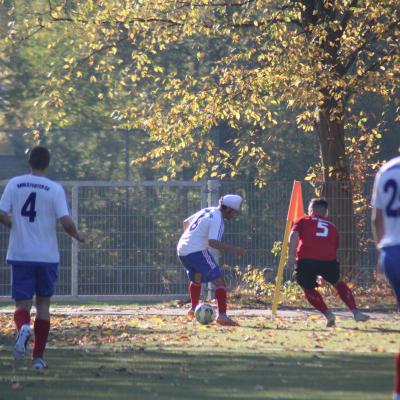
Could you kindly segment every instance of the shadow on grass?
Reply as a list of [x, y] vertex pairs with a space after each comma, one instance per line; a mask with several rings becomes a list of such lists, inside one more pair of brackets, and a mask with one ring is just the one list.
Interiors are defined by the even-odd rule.
[[101, 351], [89, 352], [74, 350], [49, 350], [46, 356], [51, 368], [43, 374], [36, 373], [26, 361], [15, 363], [4, 349], [0, 351], [0, 400], [50, 399], [55, 400], [68, 399], [181, 399], [279, 399], [328, 400], [332, 399], [361, 400], [381, 400], [389, 398], [392, 380], [393, 355], [377, 354], [336, 354], [278, 353], [252, 354], [219, 352], [217, 348], [214, 353], [204, 353], [199, 349], [188, 349], [177, 352], [169, 352], [161, 349], [155, 350], [108, 352]]
[[[379, 327], [368, 327], [367, 328], [365, 324], [361, 329], [357, 327], [346, 327], [337, 323], [337, 326], [346, 331], [356, 331], [360, 330], [364, 333], [377, 333], [375, 332], [384, 333], [400, 333], [400, 329], [394, 329]], [[311, 327], [307, 328], [290, 326], [284, 325], [286, 326], [263, 326], [266, 331], [270, 330], [271, 331], [282, 331], [303, 332], [307, 333], [311, 332], [315, 332], [315, 327]], [[319, 329], [322, 331], [332, 331], [332, 328], [328, 328], [323, 326]], [[259, 329], [259, 326], [248, 326], [245, 328], [252, 329]]]

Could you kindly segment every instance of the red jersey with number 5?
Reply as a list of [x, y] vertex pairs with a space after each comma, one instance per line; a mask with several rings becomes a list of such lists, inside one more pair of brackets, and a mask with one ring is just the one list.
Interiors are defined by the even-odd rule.
[[299, 235], [299, 239], [296, 254], [296, 259], [304, 259], [325, 260], [327, 261], [336, 259], [336, 254], [339, 243], [339, 236], [336, 226], [330, 221], [324, 217], [316, 214], [310, 214], [312, 215], [305, 216], [296, 221], [292, 227], [292, 231], [297, 231]]

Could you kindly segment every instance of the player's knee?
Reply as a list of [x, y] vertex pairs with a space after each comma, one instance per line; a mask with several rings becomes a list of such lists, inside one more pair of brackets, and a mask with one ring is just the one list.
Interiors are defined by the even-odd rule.
[[195, 273], [194, 278], [194, 282], [197, 283], [201, 283], [201, 277], [202, 279], [201, 273]]
[[32, 299], [27, 299], [29, 300], [16, 300], [15, 303], [17, 309], [23, 309], [29, 312], [30, 312], [33, 303]]
[[226, 288], [226, 284], [224, 278], [220, 277], [222, 278], [219, 278], [215, 279], [212, 283], [217, 287], [222, 287]]
[[332, 285], [336, 288], [338, 288], [344, 285], [345, 286], [347, 286], [345, 282], [339, 279], [335, 280], [333, 283], [332, 281]]

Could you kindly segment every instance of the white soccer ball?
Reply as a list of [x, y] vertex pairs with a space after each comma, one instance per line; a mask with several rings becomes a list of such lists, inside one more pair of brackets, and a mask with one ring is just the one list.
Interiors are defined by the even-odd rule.
[[214, 321], [215, 317], [215, 312], [213, 308], [209, 304], [203, 303], [204, 304], [199, 304], [195, 309], [195, 317], [198, 322], [204, 325], [206, 325]]

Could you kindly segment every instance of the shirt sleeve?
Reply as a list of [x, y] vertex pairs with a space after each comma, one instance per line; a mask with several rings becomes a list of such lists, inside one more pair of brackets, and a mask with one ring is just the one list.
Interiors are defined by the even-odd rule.
[[196, 217], [199, 213], [196, 213], [188, 217], [183, 221], [186, 223], [187, 223], [191, 224], [193, 221], [194, 223], [194, 221]]
[[59, 219], [65, 216], [69, 216], [71, 215], [66, 195], [64, 189], [60, 186], [59, 186], [54, 200], [55, 202], [55, 208], [56, 218]]
[[224, 222], [220, 212], [215, 212], [210, 216], [208, 240], [216, 240], [220, 241], [222, 238], [224, 227]]
[[303, 219], [301, 218], [294, 222], [294, 223], [292, 227], [291, 231], [298, 231], [296, 232], [300, 233], [302, 225], [302, 223]]
[[1, 198], [0, 203], [0, 210], [8, 214], [11, 213], [12, 209], [12, 197], [11, 195], [12, 191], [10, 183], [10, 181], [6, 186]]
[[339, 247], [340, 241], [339, 233], [336, 227], [335, 228], [335, 241], [336, 251], [337, 251]]
[[371, 203], [373, 207], [381, 209], [385, 208], [384, 207], [383, 200], [381, 195], [382, 191], [380, 189], [381, 175], [379, 172], [376, 176], [374, 183], [372, 197]]

